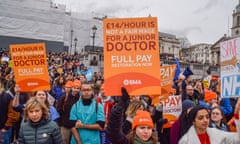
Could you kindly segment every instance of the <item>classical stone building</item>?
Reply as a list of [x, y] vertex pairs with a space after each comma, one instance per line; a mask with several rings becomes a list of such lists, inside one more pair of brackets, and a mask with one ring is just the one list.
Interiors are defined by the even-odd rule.
[[186, 61], [184, 62], [189, 62], [203, 64], [212, 64], [212, 58], [211, 51], [210, 47], [211, 49], [211, 44], [200, 43], [202, 44], [197, 44], [193, 45], [188, 48], [185, 48], [181, 49], [181, 53], [180, 51], [181, 56], [181, 60]]
[[179, 57], [180, 43], [180, 41], [175, 35], [167, 33], [161, 32], [159, 32], [159, 41], [160, 45], [159, 43], [160, 51], [160, 57], [166, 59], [176, 59], [174, 58]]
[[220, 38], [212, 45], [211, 50], [212, 60], [213, 64], [219, 66], [220, 60], [220, 43], [224, 41], [226, 41], [230, 39], [235, 38], [240, 36], [240, 0], [239, 1], [239, 2], [236, 7], [234, 11], [233, 9], [232, 20], [232, 25], [231, 32], [231, 36], [227, 36], [226, 34]]
[[236, 37], [240, 36], [240, 0], [239, 1], [238, 5], [237, 5], [235, 10], [233, 11], [232, 18], [232, 24], [231, 33], [232, 37]]
[[231, 38], [229, 36], [228, 38], [226, 34], [223, 36], [212, 45], [211, 48], [212, 62], [213, 65], [219, 66], [220, 60], [220, 43], [229, 39]]

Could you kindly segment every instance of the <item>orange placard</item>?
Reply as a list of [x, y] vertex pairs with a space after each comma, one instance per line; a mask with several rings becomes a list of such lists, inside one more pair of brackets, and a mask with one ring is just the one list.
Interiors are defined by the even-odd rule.
[[174, 76], [176, 71], [176, 65], [167, 65], [165, 66], [161, 66], [160, 69], [161, 85], [161, 87], [168, 86], [172, 87], [173, 85]]
[[130, 95], [139, 95], [143, 94], [154, 95], [158, 95], [161, 93], [160, 80], [160, 73], [159, 68], [160, 70], [159, 45], [158, 36], [157, 17], [148, 17], [146, 18], [128, 18], [108, 19], [104, 19], [104, 72], [105, 94], [108, 95], [117, 96], [121, 95], [121, 87], [124, 86], [127, 90]]
[[162, 97], [166, 97], [170, 95], [175, 94], [176, 90], [173, 87], [174, 76], [176, 71], [176, 65], [174, 64], [175, 65], [171, 65], [161, 66], [160, 69], [161, 87], [161, 93], [160, 97], [159, 95], [152, 96], [152, 104], [156, 105], [160, 102]]
[[168, 121], [163, 127], [165, 128], [168, 128], [172, 126], [172, 125], [178, 118], [181, 113], [182, 109], [182, 104], [181, 95], [169, 95], [171, 96], [166, 96], [162, 99], [163, 107], [163, 117], [169, 120]]
[[50, 90], [50, 86], [49, 75], [47, 66], [46, 55], [46, 51], [45, 44], [43, 43], [36, 43], [32, 44], [22, 44], [10, 45], [10, 51], [13, 69], [16, 83], [20, 86], [21, 90], [27, 92], [39, 90]]

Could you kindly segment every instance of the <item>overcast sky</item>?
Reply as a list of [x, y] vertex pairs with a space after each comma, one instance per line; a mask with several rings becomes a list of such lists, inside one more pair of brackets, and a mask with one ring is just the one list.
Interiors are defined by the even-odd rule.
[[179, 37], [186, 36], [192, 44], [201, 43], [214, 43], [221, 37], [225, 34], [231, 35], [232, 15], [233, 11], [238, 3], [238, 0], [55, 0], [56, 3], [67, 4], [67, 9], [71, 9], [72, 11], [83, 12], [97, 13], [101, 15], [106, 15], [112, 17], [144, 17], [149, 15], [158, 17], [158, 25], [159, 31], [168, 33], [175, 34]]

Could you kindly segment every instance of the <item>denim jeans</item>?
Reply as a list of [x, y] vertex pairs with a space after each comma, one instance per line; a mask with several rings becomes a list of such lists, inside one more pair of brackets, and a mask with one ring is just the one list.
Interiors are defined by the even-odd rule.
[[11, 133], [12, 129], [10, 128], [5, 132], [0, 132], [0, 144], [10, 144], [11, 142]]

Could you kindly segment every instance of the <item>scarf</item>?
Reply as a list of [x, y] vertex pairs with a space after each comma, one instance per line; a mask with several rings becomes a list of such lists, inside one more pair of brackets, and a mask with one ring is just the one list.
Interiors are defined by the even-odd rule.
[[153, 144], [153, 140], [151, 139], [147, 141], [144, 141], [140, 139], [140, 138], [135, 135], [133, 140], [133, 144]]
[[86, 99], [82, 98], [82, 102], [84, 106], [86, 105], [90, 105], [92, 101], [92, 99]]

